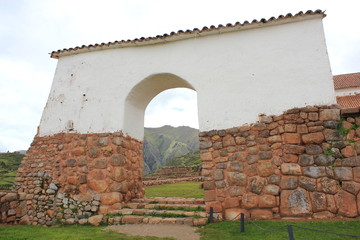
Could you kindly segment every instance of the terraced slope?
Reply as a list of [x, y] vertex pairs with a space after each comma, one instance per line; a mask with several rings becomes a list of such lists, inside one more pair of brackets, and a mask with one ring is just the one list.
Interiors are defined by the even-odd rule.
[[199, 150], [198, 130], [185, 126], [177, 127], [167, 126], [169, 125], [158, 128], [145, 128], [144, 144], [143, 148], [144, 168], [144, 174], [146, 175], [155, 171], [162, 166], [167, 165], [165, 164], [174, 158], [181, 156], [194, 151]]

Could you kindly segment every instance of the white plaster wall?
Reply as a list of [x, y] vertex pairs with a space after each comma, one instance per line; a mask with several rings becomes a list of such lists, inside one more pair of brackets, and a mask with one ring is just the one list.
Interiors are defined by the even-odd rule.
[[318, 18], [292, 23], [246, 30], [160, 44], [104, 50], [60, 57], [54, 79], [50, 95], [41, 120], [40, 129], [41, 136], [69, 131], [65, 126], [70, 119], [74, 127], [73, 131], [82, 133], [122, 131], [142, 141], [143, 135], [143, 119], [146, 106], [155, 95], [166, 89], [177, 87], [187, 87], [197, 90], [200, 132], [215, 129], [223, 129], [257, 121], [259, 113], [270, 114], [278, 114], [287, 109], [309, 105], [324, 104], [334, 104], [335, 100], [331, 71], [327, 53], [321, 17]]
[[338, 96], [344, 96], [351, 95], [360, 94], [360, 88], [358, 87], [352, 87], [354, 88], [339, 89], [335, 90], [335, 95]]

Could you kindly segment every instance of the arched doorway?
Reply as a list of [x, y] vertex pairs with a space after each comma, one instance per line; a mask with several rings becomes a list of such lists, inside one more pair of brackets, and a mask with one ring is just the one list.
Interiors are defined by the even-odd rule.
[[[144, 139], [144, 118], [146, 109], [150, 102], [158, 95], [168, 90], [168, 91], [181, 88], [184, 89], [195, 91], [195, 88], [188, 82], [182, 78], [176, 75], [168, 73], [161, 73], [152, 75], [146, 78], [134, 87], [130, 92], [126, 99], [125, 105], [124, 124], [124, 132], [137, 139], [142, 140]], [[196, 107], [196, 120], [197, 122], [195, 127], [198, 128], [197, 109]], [[198, 132], [196, 132], [197, 149], [198, 151]], [[144, 173], [149, 173], [154, 171], [157, 169], [151, 168], [151, 171]], [[145, 164], [144, 153], [143, 155], [144, 166]], [[159, 168], [163, 163], [157, 165]], [[171, 125], [170, 122], [166, 124]], [[145, 140], [144, 141], [144, 145], [146, 145]], [[193, 103], [197, 105], [197, 102]], [[161, 127], [159, 124], [157, 127]], [[191, 151], [184, 153], [185, 154]]]
[[123, 131], [133, 137], [137, 139], [143, 139], [144, 133], [144, 116], [146, 108], [152, 99], [157, 95], [165, 90], [175, 88], [187, 88], [197, 91], [189, 82], [176, 75], [169, 73], [161, 73], [159, 74], [154, 74], [146, 78], [142, 81], [132, 88], [127, 97], [125, 102], [124, 113], [124, 126]]

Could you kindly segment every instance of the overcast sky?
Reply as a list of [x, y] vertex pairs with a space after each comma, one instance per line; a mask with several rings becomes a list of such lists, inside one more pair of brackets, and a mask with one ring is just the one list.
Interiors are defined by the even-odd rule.
[[[319, 9], [326, 10], [327, 16], [324, 20], [324, 26], [330, 60], [333, 74], [360, 72], [360, 37], [358, 12], [360, 5], [359, 0], [344, 0], [340, 1], [324, 0], [309, 0], [295, 1], [283, 0], [232, 1], [166, 0], [162, 1], [152, 0], [127, 1], [103, 0], [99, 1], [83, 0], [0, 0], [0, 151], [27, 149], [32, 141], [41, 117], [42, 110], [46, 103], [57, 61], [49, 57], [49, 53], [55, 50], [83, 45], [152, 36], [179, 30], [198, 28], [205, 26], [248, 21], [302, 11]], [[186, 125], [197, 127], [196, 93], [190, 90], [169, 90], [159, 95], [150, 104], [146, 112], [145, 127], [157, 127], [167, 124], [175, 126]]]

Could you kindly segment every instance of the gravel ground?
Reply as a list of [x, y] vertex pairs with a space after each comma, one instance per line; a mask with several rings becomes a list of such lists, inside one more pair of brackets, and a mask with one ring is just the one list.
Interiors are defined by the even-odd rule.
[[197, 228], [191, 226], [185, 225], [158, 224], [128, 224], [126, 225], [115, 225], [106, 227], [105, 230], [110, 230], [134, 236], [145, 236], [168, 237], [172, 237], [178, 240], [200, 240], [200, 234], [195, 232]]

